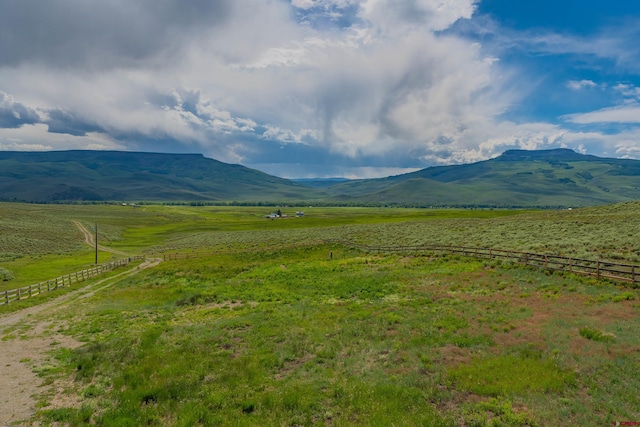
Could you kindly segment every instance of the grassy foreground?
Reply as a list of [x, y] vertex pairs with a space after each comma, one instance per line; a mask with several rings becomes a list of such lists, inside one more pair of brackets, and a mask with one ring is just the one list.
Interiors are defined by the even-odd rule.
[[130, 426], [149, 425], [454, 425], [560, 425], [560, 421], [578, 425], [593, 425], [640, 418], [637, 402], [639, 336], [637, 292], [572, 278], [464, 259], [366, 255], [333, 248], [334, 260], [328, 260], [328, 247], [223, 255], [180, 262], [169, 262], [71, 310], [57, 321], [66, 326], [65, 332], [87, 343], [78, 350], [56, 353], [63, 372], [49, 373], [55, 378], [72, 378], [65, 400], [43, 397], [40, 417], [46, 422], [60, 421], [72, 425]]
[[[401, 244], [431, 241], [527, 249], [538, 245], [552, 253], [610, 254], [631, 260], [639, 254], [631, 220], [640, 210], [638, 203], [567, 212], [518, 213], [505, 211], [433, 211], [429, 210], [305, 209], [305, 219], [264, 220], [265, 209], [149, 207], [128, 210], [106, 207], [50, 207], [49, 218], [60, 225], [76, 219], [90, 223], [100, 217], [109, 246], [151, 255], [171, 251], [218, 253], [189, 260], [171, 261], [122, 281], [102, 293], [78, 302], [51, 321], [51, 329], [84, 342], [80, 349], [54, 351], [54, 362], [39, 369], [45, 383], [57, 386], [42, 395], [37, 420], [44, 425], [155, 426], [232, 425], [401, 425], [502, 426], [611, 425], [614, 421], [640, 421], [636, 390], [640, 389], [639, 291], [608, 283], [465, 258], [368, 254], [321, 241], [334, 239]], [[71, 245], [60, 257], [72, 260], [76, 249]], [[588, 246], [579, 231], [585, 227], [591, 232]], [[26, 205], [0, 205], [4, 208], [28, 210]], [[25, 249], [23, 258], [41, 262]]]

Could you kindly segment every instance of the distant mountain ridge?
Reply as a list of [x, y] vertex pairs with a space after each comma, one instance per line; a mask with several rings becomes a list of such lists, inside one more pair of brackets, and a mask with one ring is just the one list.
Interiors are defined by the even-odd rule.
[[140, 200], [151, 201], [248, 200], [252, 201], [290, 199], [305, 199], [318, 197], [315, 191], [299, 184], [239, 165], [228, 164], [207, 158], [200, 154], [174, 154], [107, 151], [71, 150], [46, 152], [0, 152], [0, 199], [34, 202], [75, 201], [121, 201]]
[[0, 152], [0, 200], [34, 202], [107, 201], [194, 201], [255, 203], [263, 202], [316, 203], [354, 205], [544, 207], [573, 207], [607, 204], [640, 199], [640, 160], [612, 159], [580, 154], [568, 149], [532, 150], [508, 150], [496, 158], [471, 164], [432, 167], [406, 174], [383, 178], [355, 180], [327, 179], [291, 181], [238, 165], [228, 164], [207, 158], [200, 154], [175, 154], [79, 150], [44, 152]]
[[434, 205], [473, 206], [537, 206], [562, 207], [600, 205], [640, 199], [640, 160], [603, 158], [577, 153], [569, 149], [531, 150], [508, 150], [496, 158], [471, 164], [432, 167], [406, 174], [386, 178], [350, 181], [329, 188], [332, 197], [344, 201], [423, 206]]

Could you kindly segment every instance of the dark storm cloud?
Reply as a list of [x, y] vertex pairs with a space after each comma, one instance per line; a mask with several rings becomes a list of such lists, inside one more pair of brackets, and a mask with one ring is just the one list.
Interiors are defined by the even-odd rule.
[[232, 0], [140, 0], [134, 1], [122, 0], [99, 1], [95, 0], [2, 0], [0, 4], [0, 66], [13, 66], [33, 62], [66, 67], [85, 65], [105, 67], [123, 65], [147, 59], [167, 50], [178, 47], [181, 40], [207, 27], [212, 27], [223, 23], [228, 16]]
[[57, 109], [48, 111], [48, 119], [44, 120], [48, 127], [49, 132], [67, 134], [77, 136], [84, 136], [90, 132], [103, 131], [103, 129], [97, 126], [88, 123], [81, 118], [77, 117], [74, 113], [64, 110]]
[[40, 118], [36, 111], [20, 103], [16, 102], [8, 95], [0, 91], [0, 128], [18, 128], [26, 124], [35, 124], [40, 122]]
[[381, 133], [395, 137], [410, 139], [414, 137], [411, 132], [404, 128], [391, 118], [392, 113], [401, 106], [418, 91], [424, 90], [434, 84], [435, 77], [432, 74], [438, 70], [437, 65], [432, 63], [426, 58], [420, 58], [410, 62], [410, 65], [386, 93], [380, 107], [377, 119], [381, 126]]

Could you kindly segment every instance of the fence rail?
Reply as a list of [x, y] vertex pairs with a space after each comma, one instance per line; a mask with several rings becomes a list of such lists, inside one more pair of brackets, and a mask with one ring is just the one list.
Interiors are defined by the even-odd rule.
[[[371, 252], [430, 252], [452, 254], [458, 254], [464, 256], [508, 261], [527, 266], [553, 271], [563, 271], [579, 275], [591, 276], [599, 279], [607, 279], [631, 283], [633, 284], [640, 283], [640, 265], [603, 260], [591, 260], [562, 256], [510, 250], [447, 245], [380, 246], [374, 246], [362, 245], [338, 240], [315, 241], [306, 245], [317, 244], [337, 244], [356, 249]], [[231, 250], [222, 250], [218, 252], [198, 253], [172, 253], [163, 255], [165, 261], [213, 256], [224, 253], [231, 253]], [[301, 246], [306, 246], [300, 244], [282, 245], [282, 249]]]
[[445, 245], [429, 245], [386, 247], [382, 247], [359, 245], [348, 245], [355, 248], [372, 252], [436, 252], [454, 254], [479, 258], [504, 260], [527, 266], [535, 267], [553, 271], [563, 271], [581, 275], [591, 276], [599, 279], [610, 279], [635, 284], [640, 282], [640, 265], [601, 260], [590, 260], [554, 255], [509, 250]]
[[27, 299], [45, 292], [50, 292], [60, 288], [71, 286], [72, 284], [84, 281], [97, 276], [121, 266], [128, 265], [130, 261], [144, 260], [145, 256], [134, 256], [136, 257], [125, 258], [105, 264], [98, 265], [94, 267], [48, 280], [32, 285], [5, 291], [0, 293], [0, 305], [8, 304], [15, 301]]

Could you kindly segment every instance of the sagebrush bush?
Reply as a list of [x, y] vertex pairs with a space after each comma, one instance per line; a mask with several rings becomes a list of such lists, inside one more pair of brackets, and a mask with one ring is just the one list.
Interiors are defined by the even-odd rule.
[[5, 268], [1, 267], [0, 268], [0, 281], [9, 281], [15, 279], [15, 276], [13, 272]]

